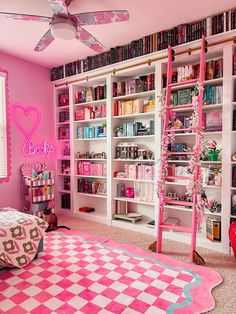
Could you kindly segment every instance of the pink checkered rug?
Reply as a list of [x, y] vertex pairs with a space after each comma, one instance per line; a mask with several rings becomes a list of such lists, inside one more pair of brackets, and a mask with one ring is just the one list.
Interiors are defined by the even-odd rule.
[[39, 258], [35, 260], [23, 269], [14, 269], [0, 272], [0, 313], [9, 314], [48, 314], [59, 313], [63, 314], [80, 313], [99, 314], [117, 313], [134, 314], [147, 313], [151, 314], [174, 313], [202, 313], [214, 308], [215, 303], [211, 293], [211, 289], [222, 282], [221, 276], [216, 272], [208, 268], [181, 263], [164, 255], [153, 253], [148, 253], [135, 247], [118, 244], [107, 239], [95, 238], [83, 233], [68, 231], [46, 233], [45, 238], [44, 252], [39, 254]]

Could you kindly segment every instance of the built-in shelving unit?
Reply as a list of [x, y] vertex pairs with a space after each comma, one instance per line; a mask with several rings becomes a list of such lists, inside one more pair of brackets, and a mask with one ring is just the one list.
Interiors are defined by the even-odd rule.
[[[156, 235], [155, 227], [147, 224], [157, 219], [158, 199], [156, 193], [159, 169], [161, 130], [160, 103], [160, 92], [163, 86], [162, 76], [166, 73], [167, 60], [163, 59], [150, 64], [147, 56], [143, 56], [138, 59], [147, 62], [135, 67], [135, 59], [125, 61], [126, 67], [122, 71], [118, 70], [123, 64], [116, 64], [116, 71], [110, 74], [98, 75], [103, 72], [99, 69], [93, 70], [94, 78], [89, 78], [89, 73], [78, 75], [68, 87], [61, 86], [55, 89], [55, 111], [56, 119], [55, 123], [58, 152], [57, 163], [57, 173], [55, 177], [57, 208], [65, 213], [89, 220], [105, 223], [109, 225], [150, 234]], [[222, 181], [220, 185], [203, 184], [203, 188], [207, 195], [209, 200], [215, 200], [221, 204], [221, 212], [213, 212], [207, 211], [203, 217], [202, 232], [198, 234], [197, 241], [198, 245], [227, 253], [230, 252], [228, 233], [230, 219], [236, 218], [231, 212], [231, 196], [236, 194], [236, 187], [232, 186], [232, 170], [236, 163], [231, 161], [231, 156], [236, 150], [235, 131], [232, 127], [232, 120], [233, 110], [236, 106], [235, 91], [235, 79], [236, 75], [232, 75], [232, 67], [233, 54], [236, 49], [236, 44], [227, 43], [225, 45], [210, 47], [206, 55], [207, 61], [223, 58], [223, 77], [212, 79], [205, 81], [205, 86], [223, 86], [223, 103], [207, 104], [203, 106], [203, 113], [219, 112], [222, 116], [223, 126], [222, 131], [212, 131], [203, 132], [204, 141], [215, 140], [221, 149], [220, 161], [201, 160], [201, 167], [205, 169], [217, 166], [221, 168]], [[122, 87], [119, 82], [124, 82], [128, 80], [143, 79], [146, 75], [154, 75], [155, 81], [154, 89], [138, 92], [131, 90], [115, 95], [114, 86]], [[170, 204], [165, 206], [165, 218], [174, 217], [181, 219], [181, 225], [189, 227], [193, 211], [188, 207]], [[154, 152], [150, 159], [145, 159], [139, 156], [134, 159], [129, 157], [117, 156], [116, 147], [124, 144], [137, 146], [141, 149]], [[117, 127], [130, 125], [138, 122], [148, 127], [151, 120], [155, 121], [153, 134], [117, 134]], [[206, 221], [208, 216], [221, 221], [221, 242], [211, 241], [206, 237]], [[137, 190], [139, 186], [145, 188], [145, 184], [152, 189], [153, 197], [149, 199], [133, 197], [120, 196], [120, 187]], [[147, 179], [136, 176], [115, 176], [119, 172], [123, 172], [141, 166], [151, 166], [155, 169], [153, 177]], [[139, 213], [143, 217], [135, 223], [115, 218], [118, 206], [125, 205], [128, 211]], [[83, 163], [104, 164], [105, 174], [83, 174], [78, 172], [78, 167]], [[178, 55], [174, 64], [177, 67], [195, 63], [199, 58], [199, 51], [192, 51], [192, 56]], [[184, 233], [165, 231], [163, 237], [181, 242], [190, 243], [190, 235]], [[194, 132], [186, 133], [177, 132], [176, 137], [176, 143], [185, 143], [192, 149]], [[140, 104], [146, 103], [153, 98], [155, 104], [151, 111], [137, 110], [130, 111], [134, 101], [140, 100]], [[90, 188], [89, 192], [81, 192], [79, 185], [83, 180], [92, 181], [92, 186], [100, 184], [98, 194]], [[81, 132], [82, 128], [93, 128], [97, 131], [99, 126], [104, 130], [101, 137], [89, 135], [82, 139]], [[171, 182], [167, 182], [167, 188], [174, 190], [178, 193], [184, 193], [186, 186], [186, 182]], [[192, 111], [192, 105], [187, 105], [174, 108], [177, 115], [183, 115]], [[106, 91], [101, 100], [90, 92], [100, 86], [106, 86]], [[69, 104], [64, 106], [58, 104], [58, 95], [69, 92]], [[175, 47], [176, 53], [199, 45], [199, 41]], [[67, 206], [63, 209], [61, 205], [61, 195], [69, 195], [71, 203], [71, 211]], [[70, 139], [59, 138], [59, 131], [60, 127], [69, 127], [69, 133]], [[168, 160], [168, 164], [172, 165], [187, 166], [188, 160]], [[64, 111], [69, 112], [69, 121], [59, 121], [59, 114]], [[117, 108], [126, 102], [131, 104], [126, 112], [117, 112]], [[82, 118], [79, 113], [92, 107], [93, 115]], [[69, 172], [64, 173], [61, 166], [64, 161], [70, 161]], [[220, 34], [207, 39], [209, 43], [224, 38], [224, 34]], [[83, 95], [85, 90], [89, 90], [89, 97], [81, 102], [77, 95]], [[64, 188], [64, 179], [71, 179], [70, 192]], [[96, 211], [87, 213], [78, 210], [83, 207], [93, 207]], [[70, 141], [70, 157], [64, 154], [65, 145]], [[105, 111], [105, 116], [96, 115], [101, 105]], [[97, 158], [92, 155], [88, 157], [85, 153], [106, 154]], [[193, 88], [195, 84], [185, 84], [184, 89]], [[163, 51], [154, 53], [153, 56], [163, 55]], [[181, 87], [175, 86], [173, 90], [177, 93]], [[60, 83], [66, 82], [61, 79]], [[112, 69], [112, 65], [107, 68]]]

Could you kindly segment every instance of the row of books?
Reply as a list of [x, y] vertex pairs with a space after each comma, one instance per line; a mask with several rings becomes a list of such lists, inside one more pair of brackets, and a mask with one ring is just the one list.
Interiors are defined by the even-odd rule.
[[122, 178], [144, 180], [154, 180], [155, 176], [155, 167], [154, 165], [144, 164], [125, 164], [124, 167], [125, 170], [123, 171], [117, 171], [114, 173], [114, 177], [118, 178]]
[[70, 160], [62, 160], [61, 163], [61, 173], [64, 174], [68, 174], [69, 176], [70, 172]]
[[70, 191], [70, 181], [71, 183], [70, 179], [71, 178], [64, 178], [64, 190]]
[[70, 137], [70, 131], [69, 127], [59, 127], [58, 130], [59, 134], [58, 135], [60, 140], [66, 140], [68, 139], [69, 141]]
[[211, 111], [207, 112], [203, 112], [202, 117], [203, 115], [202, 122], [202, 126], [204, 131], [207, 132], [222, 131], [222, 111]]
[[61, 208], [68, 209], [72, 208], [71, 207], [70, 196], [70, 194], [62, 194], [61, 197]]
[[118, 101], [114, 103], [114, 116], [130, 115], [135, 114], [150, 112], [154, 112], [155, 110], [155, 101], [154, 97], [151, 97], [143, 99], [138, 99], [126, 101]]
[[59, 121], [60, 123], [65, 122], [69, 122], [69, 111], [60, 111], [59, 114]]
[[97, 181], [82, 179], [78, 179], [78, 186], [77, 191], [80, 193], [90, 194], [101, 195], [106, 195], [107, 191], [107, 183], [104, 181]]
[[[205, 132], [213, 131], [222, 131], [222, 111], [211, 111], [207, 112], [203, 112], [202, 115], [202, 127]], [[177, 128], [181, 129], [182, 128], [186, 129], [192, 127], [192, 118], [190, 114], [184, 114], [180, 115], [176, 115], [176, 120], [172, 126], [173, 128]]]
[[[198, 63], [196, 64], [192, 64], [186, 65], [179, 67], [173, 72], [172, 77], [172, 81], [173, 83], [180, 82], [192, 79], [196, 79], [199, 78], [200, 70], [200, 64]], [[223, 77], [223, 58], [220, 58], [216, 59], [210, 60], [206, 62], [205, 71], [205, 80], [210, 80], [219, 78]], [[166, 84], [167, 75], [163, 73], [163, 88], [164, 86], [165, 88]]]
[[106, 137], [106, 128], [102, 126], [93, 126], [95, 127], [90, 126], [86, 126], [84, 127], [77, 127], [77, 139], [86, 139], [99, 138]]
[[93, 176], [106, 177], [107, 175], [107, 164], [105, 163], [95, 163], [88, 161], [81, 161], [83, 162], [78, 162], [77, 167], [77, 173], [78, 175]]
[[168, 45], [174, 46], [200, 39], [202, 35], [209, 36], [236, 29], [236, 10], [229, 10], [217, 15], [200, 20], [193, 23], [189, 23], [180, 25], [171, 29], [152, 34], [136, 40], [134, 40], [129, 44], [112, 48], [108, 51], [102, 53], [98, 55], [89, 57], [86, 59], [76, 61], [51, 69], [51, 81], [57, 80], [66, 77], [89, 71], [101, 67], [133, 58], [168, 48]]
[[150, 203], [154, 201], [154, 187], [153, 183], [147, 182], [134, 182], [134, 187], [132, 188], [125, 186], [125, 184], [121, 183], [122, 184], [117, 184], [117, 195], [118, 197], [122, 197], [133, 198], [137, 200], [137, 201], [150, 202]]
[[147, 126], [145, 125], [141, 122], [132, 122], [124, 123], [121, 125], [115, 127], [115, 136], [119, 137], [132, 136], [155, 135], [155, 127], [154, 120], [150, 120], [148, 125]]
[[77, 104], [81, 103], [90, 102], [98, 100], [101, 100], [106, 98], [106, 84], [92, 87], [85, 88], [82, 90], [76, 91], [75, 94], [75, 103]]
[[54, 194], [54, 187], [51, 185], [46, 185], [42, 187], [34, 188], [32, 190], [32, 195], [33, 197], [40, 196], [49, 196]]
[[135, 93], [139, 93], [154, 90], [155, 88], [155, 74], [153, 73], [151, 74], [141, 76], [138, 78], [130, 79], [121, 81], [113, 82], [113, 97], [122, 96]]
[[75, 110], [75, 121], [84, 120], [96, 119], [101, 118], [105, 118], [106, 116], [106, 103], [99, 105], [94, 105], [88, 106], [84, 108], [80, 108]]
[[[174, 164], [171, 164], [167, 166], [168, 176], [188, 177], [189, 177], [188, 168], [187, 166], [182, 166]], [[173, 182], [175, 182], [181, 184], [185, 184], [186, 182], [186, 180], [177, 179], [179, 180], [168, 179], [168, 181]]]
[[[221, 85], [208, 85], [204, 87], [204, 103], [205, 105], [210, 104], [221, 104], [223, 101], [223, 86]], [[192, 103], [192, 99], [193, 89], [189, 88], [185, 89], [182, 89], [172, 93], [171, 96], [171, 104], [175, 106], [186, 104], [190, 104]]]

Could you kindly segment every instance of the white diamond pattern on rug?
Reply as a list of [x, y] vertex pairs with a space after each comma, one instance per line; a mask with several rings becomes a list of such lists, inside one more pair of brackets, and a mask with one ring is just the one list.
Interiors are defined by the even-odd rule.
[[[133, 314], [164, 314], [172, 304], [176, 306], [186, 301], [186, 297], [184, 291], [189, 285], [198, 282], [192, 273], [180, 268], [166, 267], [161, 263], [155, 262], [154, 258], [149, 259], [145, 254], [138, 255], [129, 250], [118, 247], [111, 248], [112, 244], [99, 241], [90, 241], [91, 237], [84, 239], [69, 232], [53, 232], [45, 235], [45, 248], [38, 258], [23, 269], [11, 269], [0, 273], [0, 313], [9, 314], [75, 314], [108, 314], [112, 313]], [[181, 313], [190, 313], [181, 306]], [[200, 297], [196, 303], [200, 302]]]

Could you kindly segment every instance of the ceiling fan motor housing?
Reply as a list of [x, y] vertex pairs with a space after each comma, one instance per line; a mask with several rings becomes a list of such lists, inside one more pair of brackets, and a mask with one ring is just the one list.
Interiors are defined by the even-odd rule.
[[71, 39], [75, 38], [76, 34], [76, 25], [73, 21], [72, 19], [65, 17], [59, 16], [57, 16], [53, 18], [51, 26], [51, 32], [54, 37], [67, 40], [71, 40]]

